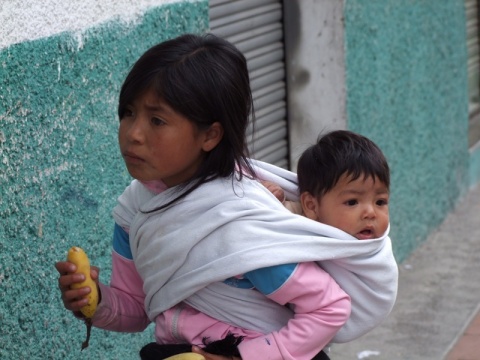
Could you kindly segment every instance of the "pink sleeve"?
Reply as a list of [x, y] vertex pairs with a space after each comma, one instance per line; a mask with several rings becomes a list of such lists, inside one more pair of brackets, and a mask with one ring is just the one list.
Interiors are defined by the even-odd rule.
[[144, 309], [144, 300], [143, 283], [134, 265], [134, 261], [124, 258], [114, 251], [112, 253], [112, 273], [110, 286], [100, 284], [101, 301], [93, 319], [94, 326], [107, 330], [123, 332], [138, 332], [142, 331], [149, 325], [150, 321], [147, 316]]
[[280, 330], [255, 339], [243, 342], [238, 346], [243, 360], [257, 359], [260, 353], [263, 359], [278, 360], [286, 359], [297, 360], [310, 360], [326, 346], [347, 320], [350, 314], [351, 306], [350, 298], [338, 285], [329, 274], [324, 271], [315, 263], [300, 263], [287, 281], [277, 291], [267, 296], [273, 300], [283, 305], [289, 304], [296, 315]]

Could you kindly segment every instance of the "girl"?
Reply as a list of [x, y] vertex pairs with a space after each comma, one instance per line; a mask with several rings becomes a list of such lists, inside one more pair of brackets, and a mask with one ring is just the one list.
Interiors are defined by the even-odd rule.
[[[267, 164], [251, 162], [247, 156], [245, 134], [252, 108], [252, 99], [245, 57], [231, 44], [215, 36], [185, 35], [150, 48], [134, 65], [121, 88], [118, 111], [120, 120], [119, 135], [120, 150], [130, 175], [135, 179], [119, 198], [113, 213], [115, 221], [112, 262], [112, 276], [110, 286], [98, 282], [101, 299], [93, 321], [93, 326], [114, 331], [143, 331], [152, 320], [155, 324], [155, 337], [158, 344], [202, 344], [204, 340], [215, 341], [233, 334], [238, 348], [237, 359], [313, 359], [337, 334], [336, 341], [348, 341], [365, 333], [385, 318], [392, 308], [396, 294], [397, 269], [387, 235], [358, 246], [356, 240], [343, 232], [290, 213], [255, 179], [258, 171], [264, 179], [277, 182], [288, 173]], [[76, 314], [84, 304], [89, 288], [71, 290], [70, 285], [83, 280], [70, 262], [57, 262], [63, 305]], [[195, 347], [208, 360], [219, 360], [229, 358], [210, 354]], [[326, 259], [322, 266], [336, 276], [336, 282], [317, 262]], [[353, 306], [350, 318], [350, 299], [341, 286], [352, 296]]]

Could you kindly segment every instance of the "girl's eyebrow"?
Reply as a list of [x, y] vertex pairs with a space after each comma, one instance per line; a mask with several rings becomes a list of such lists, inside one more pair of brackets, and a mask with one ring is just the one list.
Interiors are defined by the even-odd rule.
[[164, 107], [163, 107], [159, 104], [147, 104], [146, 103], [145, 108], [150, 111], [165, 110]]
[[145, 104], [144, 106], [147, 111], [156, 112], [161, 112], [165, 114], [170, 114], [172, 113], [172, 109], [169, 107], [161, 103], [153, 103], [149, 104]]

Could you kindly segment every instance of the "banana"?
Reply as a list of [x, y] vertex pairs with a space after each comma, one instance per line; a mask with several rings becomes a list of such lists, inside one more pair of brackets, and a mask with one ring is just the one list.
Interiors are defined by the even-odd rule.
[[205, 357], [200, 354], [188, 352], [190, 353], [184, 353], [175, 355], [164, 359], [165, 360], [205, 360]]
[[85, 276], [85, 280], [79, 283], [76, 283], [71, 286], [72, 289], [76, 289], [86, 287], [90, 287], [91, 291], [86, 297], [88, 300], [88, 304], [81, 308], [80, 312], [85, 316], [84, 320], [87, 328], [87, 338], [82, 344], [82, 350], [88, 347], [92, 323], [92, 317], [94, 316], [98, 303], [99, 297], [97, 285], [91, 278], [90, 273], [90, 265], [89, 260], [84, 250], [79, 247], [74, 246], [69, 249], [67, 257], [67, 261], [75, 264], [77, 268], [76, 273], [80, 273]]

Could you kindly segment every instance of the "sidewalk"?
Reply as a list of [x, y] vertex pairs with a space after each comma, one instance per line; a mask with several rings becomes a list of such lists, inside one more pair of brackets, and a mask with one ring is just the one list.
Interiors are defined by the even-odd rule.
[[388, 319], [378, 327], [362, 337], [350, 343], [333, 345], [330, 355], [332, 360], [354, 360], [358, 359], [379, 360], [480, 360], [480, 184], [463, 197], [463, 199], [437, 230], [399, 266], [399, 292], [395, 307]]

